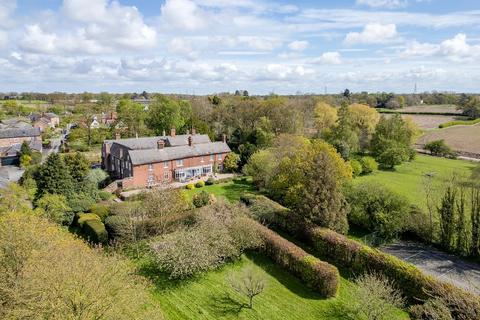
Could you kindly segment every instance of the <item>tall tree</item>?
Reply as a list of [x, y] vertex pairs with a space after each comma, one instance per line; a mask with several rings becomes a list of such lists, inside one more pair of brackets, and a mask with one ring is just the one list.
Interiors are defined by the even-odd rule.
[[164, 132], [170, 132], [170, 129], [175, 128], [179, 131], [184, 131], [189, 128], [184, 128], [188, 121], [192, 115], [192, 111], [190, 103], [187, 101], [179, 101], [163, 96], [158, 96], [149, 107], [148, 117], [146, 121], [148, 127], [154, 131], [158, 136]]
[[68, 168], [58, 153], [51, 153], [46, 162], [40, 166], [37, 174], [35, 178], [37, 185], [37, 198], [39, 198], [45, 194], [49, 193], [52, 194], [58, 194], [65, 195], [67, 198], [72, 195], [74, 188], [73, 179]]

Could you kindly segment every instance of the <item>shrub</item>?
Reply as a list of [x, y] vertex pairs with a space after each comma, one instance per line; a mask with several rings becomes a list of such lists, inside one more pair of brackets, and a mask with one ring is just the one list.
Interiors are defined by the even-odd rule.
[[258, 233], [262, 238], [264, 242], [264, 246], [262, 247], [262, 251], [282, 267], [298, 277], [314, 290], [321, 294], [324, 297], [334, 297], [337, 293], [339, 282], [339, 272], [335, 267], [309, 254], [299, 247], [280, 236], [266, 227], [258, 224], [256, 228]]
[[215, 184], [215, 180], [211, 177], [210, 177], [206, 180], [205, 184], [207, 185], [211, 185]]
[[202, 180], [200, 181], [198, 181], [195, 185], [196, 188], [201, 188], [205, 186], [205, 182]]
[[[437, 280], [430, 276], [423, 274], [418, 268], [395, 257], [364, 245], [328, 229], [323, 228], [297, 220], [296, 215], [292, 215], [288, 209], [279, 210], [278, 204], [268, 211], [265, 207], [272, 201], [262, 196], [247, 199], [250, 207], [253, 217], [293, 235], [314, 249], [316, 254], [326, 261], [342, 268], [354, 274], [375, 273], [383, 275], [393, 283], [409, 301], [426, 300], [432, 298], [442, 298], [455, 319], [478, 319], [480, 315], [480, 302], [479, 298], [454, 286]], [[258, 207], [258, 201], [263, 204], [263, 213], [257, 214], [255, 203]]]
[[109, 193], [111, 192], [103, 191], [99, 191], [99, 196], [102, 201], [107, 201], [112, 199], [113, 198], [113, 194]]
[[128, 235], [130, 231], [130, 229], [127, 217], [114, 215], [106, 217], [104, 224], [106, 229], [108, 233], [109, 240], [121, 241], [121, 242], [129, 239]]
[[437, 299], [430, 299], [426, 301], [423, 305], [416, 305], [412, 306], [409, 310], [413, 320], [453, 320], [452, 316], [450, 311], [442, 299], [435, 298]]
[[210, 196], [208, 192], [204, 191], [194, 195], [192, 201], [193, 205], [197, 208], [199, 208], [205, 206], [209, 203], [210, 199]]
[[95, 202], [95, 200], [89, 195], [83, 192], [79, 192], [81, 193], [76, 193], [71, 196], [67, 199], [70, 207], [74, 213], [83, 212], [84, 212], [88, 211]]
[[94, 219], [90, 220], [86, 220], [83, 224], [82, 231], [85, 237], [90, 241], [97, 244], [104, 244], [108, 242], [108, 234], [103, 223], [99, 220]]
[[364, 174], [368, 174], [378, 169], [378, 165], [374, 158], [366, 156], [367, 157], [362, 157], [360, 160], [360, 162], [362, 166], [362, 173]]
[[191, 190], [195, 189], [195, 185], [193, 184], [187, 184], [186, 187], [187, 190]]
[[96, 214], [96, 215], [100, 217], [101, 221], [104, 221], [105, 219], [110, 213], [109, 207], [105, 205], [101, 204], [94, 204], [90, 209], [90, 213]]
[[447, 122], [439, 125], [439, 128], [445, 128], [458, 125], [474, 125], [480, 123], [480, 119], [477, 119], [473, 120], [460, 120]]
[[352, 159], [351, 161], [350, 159], [350, 165], [352, 169], [353, 175], [355, 177], [357, 177], [362, 174], [362, 170], [363, 170], [361, 163], [357, 160], [356, 159]]
[[83, 226], [86, 221], [93, 220], [101, 221], [101, 219], [98, 215], [91, 213], [83, 213], [81, 214], [77, 214], [76, 217], [76, 222], [78, 226], [83, 227]]
[[425, 143], [424, 149], [428, 151], [434, 156], [447, 157], [451, 158], [455, 158], [456, 156], [455, 152], [447, 145], [443, 139], [441, 140], [437, 140], [431, 141], [426, 144]]

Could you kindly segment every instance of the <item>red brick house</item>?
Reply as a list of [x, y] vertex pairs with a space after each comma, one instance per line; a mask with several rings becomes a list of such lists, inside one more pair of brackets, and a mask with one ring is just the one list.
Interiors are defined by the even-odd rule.
[[192, 134], [182, 135], [176, 135], [173, 128], [171, 134], [162, 136], [109, 140], [105, 141], [102, 148], [102, 166], [113, 178], [122, 179], [122, 188], [139, 187], [148, 187], [178, 181], [183, 182], [197, 178], [211, 176], [216, 165], [221, 172], [225, 156], [231, 151], [225, 140], [212, 143], [208, 135], [196, 134], [194, 130]]

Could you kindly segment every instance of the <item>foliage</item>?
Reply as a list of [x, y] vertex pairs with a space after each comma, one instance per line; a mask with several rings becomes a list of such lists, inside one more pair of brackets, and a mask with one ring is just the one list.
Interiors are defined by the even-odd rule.
[[63, 159], [66, 167], [69, 171], [72, 178], [77, 182], [83, 181], [89, 172], [90, 168], [90, 164], [83, 154], [77, 152], [73, 154], [66, 154]]
[[201, 188], [205, 186], [205, 182], [202, 180], [199, 181], [195, 183], [195, 188]]
[[163, 131], [168, 132], [173, 128], [181, 131], [185, 126], [191, 117], [192, 109], [190, 103], [184, 100], [179, 101], [163, 96], [157, 96], [149, 106], [148, 116], [146, 117], [146, 125], [158, 135], [163, 134]]
[[247, 297], [249, 301], [248, 306], [251, 310], [253, 307], [253, 298], [263, 292], [266, 285], [264, 277], [259, 272], [255, 272], [252, 268], [247, 268], [239, 274], [232, 274], [228, 277], [227, 281], [234, 290], [240, 294]]
[[200, 208], [196, 222], [192, 227], [165, 235], [151, 246], [155, 252], [157, 263], [162, 270], [168, 273], [171, 278], [185, 278], [218, 267], [229, 260], [238, 258], [245, 249], [256, 247], [260, 244], [260, 240], [251, 226], [251, 221], [243, 217], [244, 213], [241, 208], [222, 203], [218, 203], [212, 206]]
[[100, 250], [92, 249], [82, 241], [43, 219], [33, 215], [7, 213], [0, 218], [0, 304], [0, 319], [44, 319], [48, 318], [61, 319], [161, 319], [159, 311], [152, 303], [149, 296], [149, 291], [144, 281], [134, 275], [130, 265], [116, 255], [104, 255]]
[[108, 174], [103, 170], [99, 168], [95, 169], [89, 170], [85, 178], [88, 181], [98, 186], [100, 186], [102, 182], [103, 182], [108, 178]]
[[210, 195], [208, 192], [204, 191], [194, 195], [192, 199], [192, 202], [195, 207], [198, 208], [205, 206], [210, 203]]
[[267, 149], [268, 150], [260, 150], [256, 152], [252, 155], [248, 161], [248, 163], [244, 166], [243, 171], [246, 175], [252, 176], [253, 182], [258, 188], [262, 188], [270, 185], [270, 180], [273, 176], [273, 172], [276, 166], [276, 159], [272, 151]]
[[458, 125], [474, 125], [480, 123], [480, 119], [475, 119], [473, 120], [459, 120], [451, 121], [444, 123], [440, 124], [439, 127], [440, 129]]
[[366, 156], [359, 159], [362, 167], [362, 173], [365, 174], [369, 174], [378, 169], [378, 165], [374, 158]]
[[435, 298], [427, 300], [424, 304], [420, 305], [415, 305], [410, 308], [410, 314], [412, 315], [412, 319], [417, 320], [453, 320], [452, 316], [450, 311], [446, 305], [444, 300], [439, 298]]
[[356, 128], [348, 108], [347, 104], [343, 103], [340, 108], [338, 112], [339, 120], [338, 118], [336, 129], [325, 139], [334, 146], [341, 155], [343, 159], [348, 160], [355, 153], [360, 150], [360, 144], [359, 135], [360, 133], [358, 128]]
[[413, 150], [411, 146], [412, 145], [415, 134], [414, 130], [403, 120], [399, 114], [397, 114], [389, 118], [381, 117], [376, 127], [375, 133], [372, 138], [371, 149], [375, 157], [379, 164], [387, 168], [391, 168], [411, 158]]
[[97, 203], [93, 205], [92, 206], [89, 211], [94, 214], [95, 214], [100, 217], [101, 220], [104, 221], [106, 217], [110, 214], [110, 210], [108, 205]]
[[[92, 198], [92, 195], [85, 192], [79, 192], [72, 195], [71, 195], [66, 199], [68, 199], [68, 203], [71, 209], [74, 213], [81, 212], [86, 212], [92, 207], [95, 202], [95, 200], [96, 199]], [[92, 190], [95, 191], [97, 190]]]
[[205, 183], [207, 186], [215, 184], [215, 180], [211, 177], [209, 177], [206, 181]]
[[81, 227], [83, 227], [84, 223], [89, 220], [94, 220], [101, 221], [101, 218], [97, 215], [93, 213], [82, 213], [76, 215], [76, 224]]
[[19, 159], [21, 168], [25, 168], [29, 166], [32, 162], [32, 158], [31, 156], [27, 154], [22, 154]]
[[85, 220], [83, 224], [82, 230], [83, 234], [86, 238], [88, 240], [93, 243], [98, 244], [106, 244], [108, 240], [108, 234], [103, 223], [99, 220], [95, 219], [91, 219], [89, 220]]
[[468, 116], [472, 119], [475, 119], [480, 118], [480, 98], [477, 96], [471, 96], [466, 99], [460, 103], [459, 107], [463, 112], [464, 114]]
[[360, 149], [367, 150], [369, 146], [372, 136], [375, 131], [375, 128], [379, 121], [380, 117], [379, 113], [373, 108], [363, 104], [352, 104], [348, 106], [348, 114], [349, 120], [351, 125], [357, 133], [359, 140], [360, 145]]
[[192, 190], [195, 189], [195, 185], [191, 183], [189, 184], [188, 184], [184, 187], [188, 190]]
[[404, 302], [400, 292], [395, 289], [390, 281], [384, 276], [373, 273], [371, 274], [363, 274], [355, 279], [355, 283], [357, 286], [355, 295], [356, 299], [342, 306], [355, 316], [355, 318], [372, 320], [391, 319], [392, 312], [396, 307], [400, 308], [403, 306]]
[[338, 118], [337, 109], [328, 104], [324, 102], [320, 102], [316, 104], [314, 112], [315, 122], [315, 126], [321, 136], [328, 134], [335, 128]]
[[358, 160], [354, 159], [353, 159], [349, 161], [349, 163], [352, 169], [352, 173], [354, 177], [360, 176], [362, 174], [363, 170], [362, 164]]
[[439, 156], [444, 157], [455, 158], [456, 156], [454, 151], [446, 144], [444, 140], [436, 140], [428, 142], [426, 145], [425, 143], [424, 149], [428, 151], [434, 156]]
[[232, 152], [226, 155], [223, 163], [224, 169], [227, 172], [235, 172], [238, 170], [240, 159], [240, 155], [239, 155], [236, 153]]
[[57, 153], [50, 154], [45, 163], [40, 166], [38, 170], [38, 174], [34, 176], [37, 184], [37, 197], [39, 198], [47, 193], [52, 194], [58, 194], [66, 196], [67, 200], [73, 193], [74, 188], [73, 179], [67, 166]]
[[36, 201], [36, 211], [42, 216], [53, 222], [60, 224], [66, 225], [70, 225], [73, 219], [73, 215], [65, 197], [66, 196], [55, 194], [44, 194], [41, 198]]
[[351, 210], [349, 214], [349, 221], [370, 231], [378, 233], [379, 236], [385, 239], [391, 239], [396, 237], [404, 230], [405, 218], [408, 214], [410, 207], [409, 202], [403, 197], [392, 191], [382, 184], [369, 182], [354, 185], [347, 194], [347, 198], [350, 205]]
[[4, 213], [11, 212], [28, 212], [31, 208], [31, 203], [29, 200], [29, 195], [25, 189], [21, 186], [15, 183], [10, 183], [5, 187], [0, 189], [0, 215]]
[[134, 137], [138, 134], [139, 135], [145, 132], [146, 128], [145, 126], [145, 122], [147, 114], [144, 110], [144, 107], [139, 103], [134, 102], [130, 99], [123, 99], [119, 101], [117, 108], [118, 116], [118, 121], [122, 123], [125, 127], [126, 132], [123, 132], [126, 137]]
[[99, 191], [98, 194], [99, 196], [102, 201], [106, 201], [111, 200], [114, 196], [113, 194], [107, 191]]

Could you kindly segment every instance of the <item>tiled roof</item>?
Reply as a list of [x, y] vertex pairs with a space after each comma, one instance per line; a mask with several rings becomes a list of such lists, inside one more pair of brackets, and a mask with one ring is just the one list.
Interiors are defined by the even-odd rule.
[[[177, 146], [188, 145], [188, 138], [190, 135], [178, 135], [174, 137], [168, 136], [145, 137], [124, 139], [114, 140], [106, 140], [105, 143], [114, 143], [125, 146], [127, 148], [132, 150], [136, 150], [157, 149], [157, 142], [160, 140], [167, 140], [166, 146]], [[195, 134], [197, 135], [192, 135], [194, 145], [195, 144], [200, 144], [207, 143], [211, 142], [210, 138], [206, 135]]]
[[222, 153], [227, 153], [231, 151], [227, 144], [223, 142], [209, 142], [207, 143], [192, 144], [194, 145], [192, 146], [187, 145], [171, 147], [166, 147], [162, 149], [158, 149], [157, 147], [147, 150], [130, 150], [129, 155], [133, 165], [138, 165], [152, 163], [198, 156]]
[[31, 127], [29, 128], [12, 128], [0, 129], [0, 139], [12, 138], [23, 137], [31, 137], [40, 136], [40, 129]]
[[[20, 152], [22, 144], [13, 144], [13, 145], [6, 147], [0, 147], [0, 155], [5, 157], [6, 156], [10, 157], [11, 156], [15, 156]], [[29, 144], [30, 148], [35, 151], [41, 152], [42, 150], [42, 142], [40, 141], [30, 141]]]

